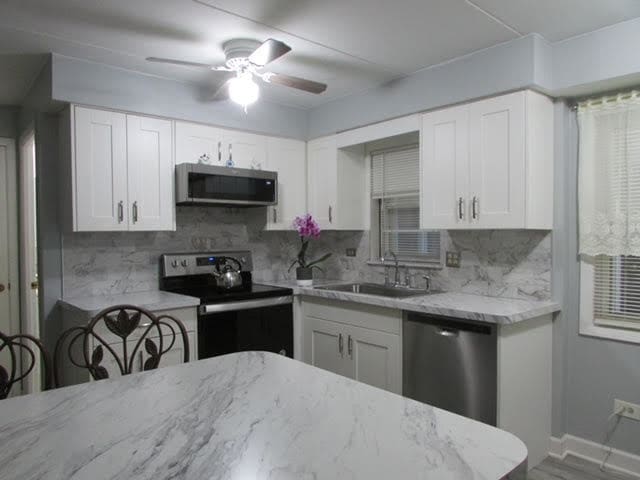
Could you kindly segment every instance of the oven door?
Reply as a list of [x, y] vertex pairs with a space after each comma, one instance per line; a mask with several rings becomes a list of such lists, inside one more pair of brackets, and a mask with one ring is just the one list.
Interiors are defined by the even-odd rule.
[[232, 353], [244, 351], [266, 351], [280, 354], [293, 358], [293, 319], [292, 296], [286, 296], [202, 306], [198, 318], [198, 358], [202, 359]]
[[176, 167], [176, 204], [181, 205], [199, 205], [266, 206], [277, 204], [277, 172], [246, 169], [240, 169], [216, 166], [193, 164], [181, 164]]

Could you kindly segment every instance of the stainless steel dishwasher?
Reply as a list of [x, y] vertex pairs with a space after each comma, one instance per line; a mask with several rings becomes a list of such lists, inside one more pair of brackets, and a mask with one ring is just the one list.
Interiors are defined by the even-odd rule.
[[410, 398], [492, 425], [496, 426], [497, 400], [497, 338], [495, 326], [470, 322], [444, 317], [407, 313], [403, 323], [403, 395]]

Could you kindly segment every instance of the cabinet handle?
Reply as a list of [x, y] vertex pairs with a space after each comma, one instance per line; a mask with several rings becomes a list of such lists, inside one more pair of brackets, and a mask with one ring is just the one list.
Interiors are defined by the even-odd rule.
[[277, 223], [277, 210], [274, 206], [273, 211], [273, 223]]
[[342, 354], [343, 352], [343, 335], [341, 334], [339, 334], [338, 343], [339, 349], [339, 353]]
[[137, 223], [138, 219], [138, 206], [137, 201], [134, 201], [132, 207], [133, 223]]
[[137, 328], [140, 329], [146, 328], [152, 325], [152, 322], [150, 321], [148, 322], [146, 322], [139, 325], [138, 326]]
[[353, 341], [351, 335], [349, 335], [348, 338], [348, 353], [352, 358], [353, 350]]
[[124, 219], [124, 205], [122, 200], [118, 202], [118, 223], [122, 223]]
[[463, 204], [464, 202], [462, 197], [459, 197], [458, 202], [458, 217], [461, 221], [462, 220], [464, 215], [463, 210]]
[[477, 197], [475, 196], [473, 197], [472, 206], [472, 217], [473, 219], [477, 219], [477, 204], [479, 203]]
[[230, 142], [229, 147], [229, 156], [228, 165], [229, 167], [233, 167], [234, 166], [233, 162], [232, 149], [232, 145]]
[[329, 206], [328, 211], [329, 224], [330, 223], [332, 223], [332, 206]]
[[220, 164], [222, 156], [221, 149], [221, 141], [219, 141], [218, 144], [218, 161]]

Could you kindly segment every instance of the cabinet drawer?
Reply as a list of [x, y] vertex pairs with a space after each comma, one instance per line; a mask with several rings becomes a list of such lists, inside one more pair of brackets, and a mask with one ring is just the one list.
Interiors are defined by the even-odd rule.
[[402, 311], [397, 309], [381, 307], [345, 301], [340, 301], [317, 298], [313, 298], [305, 297], [303, 304], [304, 311], [306, 316], [317, 318], [370, 329], [382, 331], [399, 335], [401, 331]]

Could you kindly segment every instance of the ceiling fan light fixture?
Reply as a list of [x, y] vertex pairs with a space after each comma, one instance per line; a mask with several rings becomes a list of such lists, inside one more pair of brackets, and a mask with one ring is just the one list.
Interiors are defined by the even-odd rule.
[[249, 72], [244, 72], [229, 81], [229, 96], [231, 100], [245, 108], [249, 105], [253, 104], [259, 97], [260, 90], [258, 85], [253, 80], [253, 75]]

